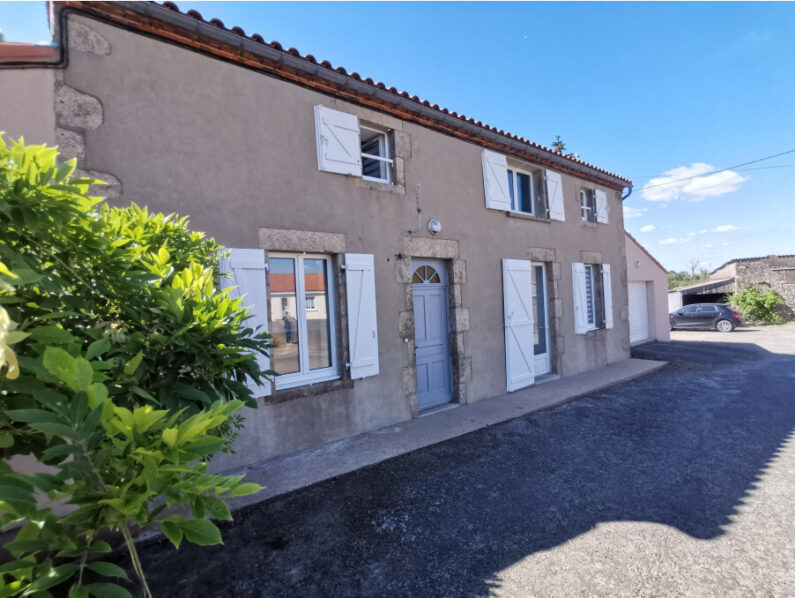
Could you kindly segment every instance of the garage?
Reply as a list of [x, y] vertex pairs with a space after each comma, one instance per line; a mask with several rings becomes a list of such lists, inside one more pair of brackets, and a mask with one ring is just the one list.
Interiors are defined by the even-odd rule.
[[630, 343], [635, 343], [649, 339], [650, 335], [649, 316], [649, 308], [647, 286], [645, 282], [628, 282], [628, 299], [630, 334]]

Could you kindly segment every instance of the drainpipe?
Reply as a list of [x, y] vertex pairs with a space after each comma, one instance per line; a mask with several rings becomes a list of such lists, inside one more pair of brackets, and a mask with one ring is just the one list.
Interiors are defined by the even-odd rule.
[[632, 186], [628, 186], [630, 187], [626, 187], [627, 191], [625, 195], [623, 195], [621, 199], [623, 203], [624, 199], [625, 200], [632, 194], [633, 188]]

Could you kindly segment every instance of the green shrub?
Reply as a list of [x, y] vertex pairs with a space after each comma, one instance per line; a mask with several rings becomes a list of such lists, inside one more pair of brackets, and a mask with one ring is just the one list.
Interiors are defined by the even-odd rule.
[[785, 302], [775, 290], [771, 289], [764, 293], [757, 287], [749, 285], [739, 292], [729, 297], [728, 302], [742, 313], [742, 315], [752, 321], [763, 323], [769, 323], [780, 322], [781, 318], [778, 314], [778, 307]]
[[[74, 160], [57, 167], [57, 150], [43, 146], [25, 146], [21, 140], [8, 147], [0, 140], [0, 343], [0, 449], [5, 460], [0, 465], [0, 526], [22, 525], [13, 541], [5, 546], [16, 560], [0, 566], [0, 598], [15, 595], [49, 596], [49, 589], [72, 581], [69, 597], [128, 596], [127, 590], [111, 583], [82, 584], [84, 571], [107, 577], [125, 577], [124, 571], [95, 557], [111, 548], [97, 537], [114, 530], [123, 534], [136, 572], [148, 593], [129, 527], [148, 525], [164, 510], [177, 505], [188, 505], [193, 519], [172, 515], [160, 522], [164, 534], [178, 547], [182, 538], [203, 545], [221, 543], [220, 533], [210, 519], [231, 519], [222, 498], [257, 492], [258, 486], [241, 482], [242, 476], [218, 476], [206, 472], [206, 459], [218, 450], [229, 450], [241, 420], [234, 414], [243, 405], [256, 405], [244, 382], [248, 376], [259, 382], [273, 374], [259, 369], [255, 353], [268, 353], [270, 336], [246, 327], [246, 310], [216, 285], [219, 246], [187, 228], [187, 220], [150, 213], [138, 207], [110, 208], [87, 194], [94, 180], [73, 178]], [[6, 459], [18, 454], [32, 454], [53, 473], [24, 474], [12, 470]], [[36, 492], [70, 504], [73, 511], [61, 517], [42, 505]]]

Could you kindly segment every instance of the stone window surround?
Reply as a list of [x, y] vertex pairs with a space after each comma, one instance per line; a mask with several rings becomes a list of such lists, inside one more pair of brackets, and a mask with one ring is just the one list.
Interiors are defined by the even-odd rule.
[[405, 171], [405, 161], [411, 157], [412, 151], [411, 137], [404, 129], [404, 121], [357, 105], [353, 105], [336, 99], [329, 103], [336, 109], [351, 114], [356, 115], [364, 126], [370, 125], [391, 132], [392, 141], [392, 152], [394, 161], [393, 168], [393, 182], [388, 184], [365, 180], [359, 177], [348, 176], [355, 186], [367, 190], [405, 195], [406, 190]]
[[469, 328], [469, 309], [462, 306], [462, 285], [466, 283], [466, 262], [460, 258], [458, 241], [423, 237], [404, 237], [402, 251], [396, 257], [396, 281], [404, 287], [404, 304], [405, 310], [400, 312], [398, 321], [399, 335], [407, 348], [405, 364], [401, 371], [402, 393], [408, 402], [413, 416], [418, 416], [416, 352], [413, 303], [413, 289], [412, 280], [414, 259], [436, 259], [444, 262], [448, 270], [448, 318], [452, 376], [452, 401], [461, 404], [466, 404], [468, 399], [467, 392], [472, 375], [471, 356], [467, 355], [465, 339]]
[[[267, 252], [282, 252], [317, 253], [330, 255], [334, 275], [335, 319], [337, 334], [336, 343], [337, 347], [338, 363], [343, 364], [350, 360], [348, 348], [347, 296], [342, 266], [344, 262], [346, 243], [344, 234], [296, 230], [259, 228], [259, 247]], [[339, 372], [340, 378], [336, 380], [320, 382], [281, 390], [273, 390], [272, 394], [262, 398], [263, 404], [275, 404], [327, 393], [337, 390], [353, 388], [354, 382], [350, 377], [350, 371], [340, 366]]]

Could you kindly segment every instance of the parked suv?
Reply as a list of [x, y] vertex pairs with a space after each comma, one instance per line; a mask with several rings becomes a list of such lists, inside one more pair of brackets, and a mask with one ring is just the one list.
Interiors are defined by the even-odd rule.
[[723, 332], [730, 332], [736, 327], [742, 324], [741, 315], [727, 305], [715, 303], [691, 304], [669, 314], [670, 329], [689, 329], [702, 328], [713, 329]]

